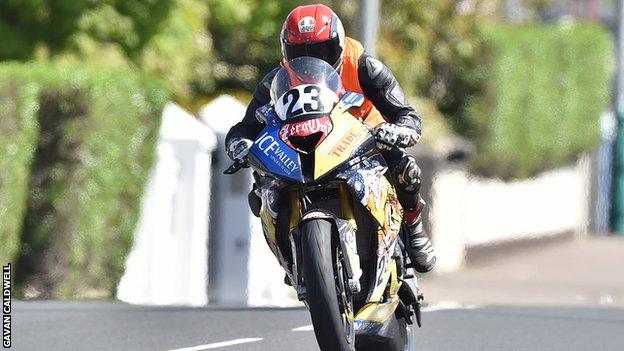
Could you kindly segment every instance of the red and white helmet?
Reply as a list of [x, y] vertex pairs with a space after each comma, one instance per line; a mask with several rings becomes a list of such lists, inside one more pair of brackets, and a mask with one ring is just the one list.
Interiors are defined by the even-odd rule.
[[311, 56], [324, 60], [337, 69], [340, 67], [345, 44], [345, 37], [344, 28], [341, 21], [335, 13], [328, 7], [322, 4], [306, 5], [295, 8], [287, 17], [282, 28], [280, 36], [282, 55], [286, 61], [303, 56]]

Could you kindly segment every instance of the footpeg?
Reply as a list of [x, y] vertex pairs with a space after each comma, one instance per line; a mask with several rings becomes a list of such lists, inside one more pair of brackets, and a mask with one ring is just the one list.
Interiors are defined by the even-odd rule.
[[307, 296], [307, 288], [304, 286], [299, 286], [296, 288], [297, 296], [299, 301], [305, 301]]
[[422, 326], [421, 303], [424, 299], [424, 295], [420, 292], [419, 292], [417, 297], [417, 301], [414, 305], [416, 320], [418, 327], [421, 328]]
[[349, 279], [348, 283], [350, 291], [353, 293], [359, 293], [361, 290], [361, 286], [359, 280], [351, 279]]
[[292, 286], [292, 283], [288, 275], [286, 274], [285, 273], [284, 279], [284, 283], [289, 286]]

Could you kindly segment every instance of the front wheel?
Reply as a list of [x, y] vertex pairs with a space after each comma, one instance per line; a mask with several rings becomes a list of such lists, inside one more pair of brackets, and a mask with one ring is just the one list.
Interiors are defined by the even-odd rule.
[[337, 350], [342, 351], [353, 350], [354, 343], [353, 306], [350, 292], [348, 288], [346, 272], [342, 263], [345, 258], [339, 250], [339, 245], [332, 241], [332, 223], [323, 219], [313, 219], [302, 224], [301, 231], [304, 272], [304, 280], [307, 291], [306, 299], [310, 312], [317, 341], [321, 350], [326, 351], [332, 351]]

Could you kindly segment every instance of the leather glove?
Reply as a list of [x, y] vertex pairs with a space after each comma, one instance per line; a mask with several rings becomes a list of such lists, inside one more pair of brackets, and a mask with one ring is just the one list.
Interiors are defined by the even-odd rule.
[[405, 148], [413, 146], [420, 140], [420, 134], [415, 130], [409, 127], [398, 124], [389, 123], [382, 123], [375, 128], [374, 135], [379, 147], [388, 149], [393, 145], [400, 148]]
[[228, 156], [232, 161], [239, 162], [244, 162], [246, 158], [253, 143], [253, 141], [249, 139], [245, 138], [236, 138], [231, 141], [228, 146], [227, 151]]

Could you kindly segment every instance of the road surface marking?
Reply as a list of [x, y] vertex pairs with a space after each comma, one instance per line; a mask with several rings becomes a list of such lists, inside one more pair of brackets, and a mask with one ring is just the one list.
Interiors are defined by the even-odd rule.
[[313, 326], [311, 325], [305, 325], [305, 326], [294, 328], [290, 331], [296, 332], [305, 331], [313, 331]]
[[476, 309], [482, 306], [475, 304], [463, 304], [453, 301], [442, 301], [437, 303], [431, 304], [421, 308], [421, 312], [430, 312], [446, 310], [465, 309]]
[[613, 303], [613, 299], [611, 295], [603, 293], [600, 296], [599, 300], [599, 304], [602, 305], [608, 305]]
[[263, 338], [240, 338], [242, 339], [237, 339], [226, 341], [196, 346], [171, 350], [167, 351], [200, 351], [219, 348], [236, 345], [247, 343], [256, 342], [263, 340]]

